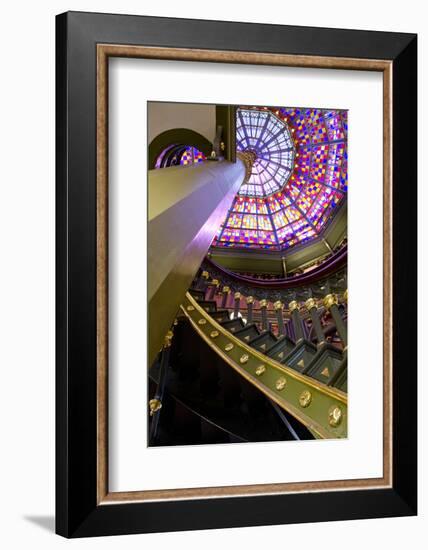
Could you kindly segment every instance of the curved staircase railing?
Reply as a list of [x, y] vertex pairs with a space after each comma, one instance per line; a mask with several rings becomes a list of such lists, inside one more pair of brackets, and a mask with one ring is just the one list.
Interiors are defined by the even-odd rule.
[[325, 384], [269, 357], [240, 339], [213, 318], [188, 291], [181, 307], [182, 312], [188, 320], [193, 328], [218, 356], [261, 392], [304, 425], [317, 438], [347, 438], [347, 396], [345, 392]]
[[[172, 330], [167, 335], [157, 368], [150, 368], [151, 387], [150, 396], [151, 423], [150, 444], [190, 444], [199, 443], [324, 438], [347, 438], [347, 299], [346, 276], [330, 277], [316, 287], [305, 287], [283, 290], [263, 289], [263, 293], [256, 295], [257, 289], [248, 285], [248, 294], [241, 293], [242, 286], [225, 285], [206, 270], [200, 270], [184, 298]], [[189, 416], [193, 419], [190, 431], [183, 426], [175, 426], [174, 420]], [[169, 349], [174, 332], [174, 352], [169, 363]], [[164, 400], [169, 411], [160, 412]], [[173, 377], [166, 383], [167, 371]], [[175, 417], [173, 409], [182, 407]], [[199, 439], [193, 433], [205, 434]], [[165, 421], [159, 427], [159, 417]], [[230, 394], [236, 398], [230, 402]]]

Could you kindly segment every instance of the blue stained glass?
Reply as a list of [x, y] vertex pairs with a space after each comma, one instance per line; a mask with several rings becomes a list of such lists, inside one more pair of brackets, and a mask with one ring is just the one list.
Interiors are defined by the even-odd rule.
[[265, 196], [280, 190], [284, 186], [291, 174], [294, 160], [294, 144], [286, 123], [269, 110], [249, 109], [238, 109], [237, 113], [236, 130], [237, 152], [250, 152], [255, 156], [250, 177], [240, 188], [239, 195], [248, 195]]

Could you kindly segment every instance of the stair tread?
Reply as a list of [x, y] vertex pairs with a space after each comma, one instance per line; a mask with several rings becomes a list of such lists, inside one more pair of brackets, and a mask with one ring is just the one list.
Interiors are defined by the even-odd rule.
[[196, 289], [189, 289], [189, 293], [194, 297], [199, 297], [203, 299], [205, 298], [205, 292], [204, 290]]
[[249, 324], [248, 324], [243, 328], [234, 332], [234, 335], [244, 342], [249, 343], [250, 341], [254, 336], [259, 334], [259, 330], [257, 326], [253, 323]]
[[243, 318], [237, 318], [235, 319], [231, 319], [221, 322], [221, 325], [232, 333], [234, 334], [238, 331], [236, 330], [242, 330], [240, 329], [245, 328], [245, 325], [242, 319]]

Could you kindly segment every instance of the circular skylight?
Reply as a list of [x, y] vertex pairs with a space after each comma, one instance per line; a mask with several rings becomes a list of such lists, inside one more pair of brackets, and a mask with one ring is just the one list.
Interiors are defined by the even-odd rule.
[[341, 205], [346, 201], [347, 187], [347, 111], [310, 108], [276, 107], [262, 108], [240, 107], [237, 111], [236, 123], [237, 151], [247, 166], [246, 178], [240, 188], [217, 234], [213, 246], [217, 247], [283, 250], [306, 243], [321, 236]]
[[286, 123], [269, 110], [243, 109], [238, 109], [237, 114], [236, 129], [237, 151], [243, 153], [250, 153], [252, 161], [251, 173], [249, 177], [240, 188], [239, 194], [249, 196], [268, 196], [275, 192], [280, 191], [288, 181], [293, 169], [295, 152], [291, 135]]

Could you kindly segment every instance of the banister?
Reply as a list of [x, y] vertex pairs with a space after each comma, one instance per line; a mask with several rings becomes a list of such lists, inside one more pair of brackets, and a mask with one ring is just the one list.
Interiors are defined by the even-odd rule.
[[339, 390], [325, 385], [284, 365], [261, 353], [237, 338], [218, 323], [198, 304], [188, 292], [182, 305], [181, 309], [193, 328], [206, 343], [229, 365], [263, 393], [307, 427], [318, 439], [347, 438], [347, 395]]

